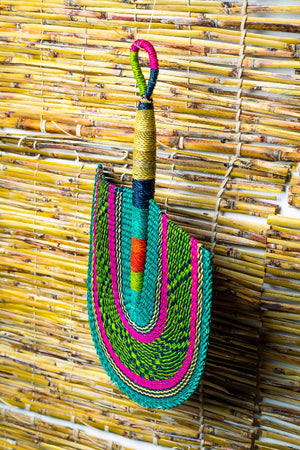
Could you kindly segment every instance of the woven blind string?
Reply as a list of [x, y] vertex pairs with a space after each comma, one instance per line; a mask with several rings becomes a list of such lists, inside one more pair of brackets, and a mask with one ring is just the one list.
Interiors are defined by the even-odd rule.
[[[165, 203], [166, 213], [169, 206], [168, 201], [168, 197], [172, 187], [174, 179], [176, 165], [173, 163], [171, 166], [171, 173], [170, 184], [168, 188], [166, 196]], [[178, 145], [178, 149], [184, 149], [184, 136], [180, 136], [179, 139]], [[187, 64], [187, 86], [189, 85], [190, 79], [190, 59]], [[162, 143], [157, 139], [156, 138], [156, 142], [165, 148], [174, 149], [174, 148], [166, 145]], [[177, 158], [177, 152], [174, 152], [169, 155], [169, 158], [172, 160]], [[189, 19], [191, 17], [191, 13], [189, 8], [190, 6], [190, 0], [187, 0], [188, 11], [188, 15]], [[187, 101], [186, 99], [185, 106], [187, 110], [188, 107], [188, 100]], [[191, 38], [189, 35], [189, 44], [191, 47]], [[191, 127], [187, 126], [187, 131], [189, 131]], [[189, 30], [191, 30], [191, 27], [189, 23]], [[189, 55], [191, 55], [191, 51], [189, 49]], [[189, 97], [187, 94], [187, 99]]]
[[[40, 129], [41, 133], [46, 134], [46, 125], [47, 121], [44, 119], [43, 114], [45, 101], [44, 96], [44, 79], [42, 79], [42, 85], [41, 94], [43, 106], [42, 107], [42, 113], [40, 116]], [[57, 123], [53, 120], [50, 121], [54, 125], [61, 131], [65, 134], [71, 137], [74, 135], [68, 132]], [[83, 63], [85, 59], [85, 51], [87, 43], [87, 28], [85, 28], [84, 31], [85, 39], [85, 43], [83, 49], [82, 58]], [[77, 124], [76, 129], [76, 137], [81, 137], [81, 129], [82, 125], [81, 124]], [[42, 45], [44, 38], [42, 37], [40, 41], [40, 45]], [[84, 117], [85, 119], [86, 109], [86, 105], [84, 108]], [[42, 55], [40, 50], [40, 61], [42, 61]], [[82, 72], [84, 72], [84, 64], [82, 64]], [[40, 9], [41, 14], [43, 11], [42, 5]], [[43, 21], [41, 17], [41, 25], [43, 25]], [[42, 36], [44, 36], [44, 30], [42, 30]], [[85, 77], [84, 79], [84, 89], [85, 87]], [[40, 64], [40, 68], [42, 68], [42, 64]], [[82, 95], [84, 95], [84, 91], [82, 91]], [[87, 19], [85, 16], [85, 21], [87, 21]], [[83, 9], [86, 9], [85, 5]]]
[[236, 98], [237, 110], [235, 118], [236, 124], [235, 130], [236, 138], [235, 140], [237, 144], [235, 155], [229, 159], [227, 171], [217, 194], [217, 200], [215, 208], [215, 212], [212, 221], [211, 253], [214, 257], [214, 253], [217, 240], [217, 229], [218, 219], [220, 212], [220, 205], [222, 200], [222, 196], [224, 193], [236, 161], [240, 158], [242, 145], [240, 128], [241, 126], [240, 116], [241, 112], [241, 99], [243, 79], [242, 77], [243, 71], [243, 62], [245, 55], [244, 51], [245, 49], [246, 25], [247, 17], [248, 0], [244, 0], [241, 12], [243, 16], [240, 27], [241, 34], [240, 39], [240, 46], [239, 57], [237, 66], [238, 70], [237, 77], [238, 81]]
[[[75, 179], [76, 193], [75, 192], [76, 204], [76, 210], [74, 227], [73, 236], [73, 241], [75, 244], [74, 258], [75, 258], [73, 271], [74, 275], [72, 286], [72, 308], [70, 308], [69, 318], [70, 322], [69, 329], [69, 337], [71, 342], [72, 336], [71, 331], [73, 327], [72, 314], [72, 310], [74, 310], [76, 301], [75, 298], [75, 282], [77, 262], [77, 240], [76, 235], [78, 215], [78, 200], [79, 190], [78, 186], [81, 173], [84, 166], [83, 161], [80, 166], [79, 170]], [[86, 5], [84, 5], [85, 17], [84, 40], [82, 51], [82, 71], [83, 79], [82, 94], [83, 98], [85, 94], [86, 83], [85, 70], [85, 54], [87, 46], [87, 24]], [[74, 399], [72, 395], [72, 407], [71, 422], [76, 423], [74, 422], [78, 419], [75, 415]], [[81, 132], [82, 124], [76, 124], [76, 137], [81, 138]], [[73, 356], [72, 361], [71, 373], [69, 378], [71, 383], [74, 373], [75, 366], [74, 362], [74, 358]], [[76, 149], [74, 151], [76, 158], [75, 163], [80, 163], [80, 158], [78, 153]], [[74, 438], [78, 440], [78, 429], [76, 432], [74, 429]], [[86, 121], [86, 106], [85, 104], [83, 117]]]
[[[85, 26], [86, 24], [84, 31], [85, 40], [83, 49], [82, 58], [82, 67], [83, 79], [83, 83], [82, 96], [86, 95], [85, 94], [86, 85], [85, 66], [84, 64], [85, 60], [85, 54], [87, 47], [87, 15], [85, 15]], [[77, 125], [76, 130], [76, 135], [77, 137], [81, 137], [81, 129], [82, 125]], [[86, 116], [87, 108], [85, 104], [84, 109], [84, 114], [83, 116], [85, 122], [86, 120]], [[84, 10], [86, 11], [86, 6], [84, 6]]]
[[[36, 318], [36, 307], [38, 291], [37, 280], [37, 252], [38, 250], [36, 245], [35, 250], [36, 250], [34, 266], [35, 286], [34, 300], [33, 311], [34, 335], [33, 340], [33, 358], [31, 374], [32, 376], [31, 382], [33, 387], [33, 393], [34, 391], [34, 385], [35, 371], [37, 352], [37, 341]], [[42, 63], [43, 58], [42, 51], [42, 47], [44, 39], [43, 17], [41, 16], [40, 22], [41, 28], [41, 33], [42, 37], [40, 40], [40, 67], [42, 76], [41, 89], [41, 97], [42, 103], [40, 119], [40, 129], [42, 133], [46, 132], [45, 130], [46, 120], [44, 120], [43, 113], [45, 105], [44, 94], [44, 75], [42, 71], [43, 66]], [[35, 211], [33, 219], [32, 229], [34, 238], [35, 240], [37, 231], [36, 229], [37, 211], [37, 200], [36, 183], [36, 179], [39, 167], [39, 162], [36, 162], [36, 168], [34, 174], [34, 189], [35, 195], [34, 199]], [[24, 405], [26, 410], [30, 410], [31, 405], [32, 404], [28, 403]], [[43, 0], [41, 0], [40, 13], [43, 14]], [[34, 142], [34, 149], [36, 145], [36, 139]], [[39, 153], [36, 158], [39, 159], [40, 157]], [[18, 146], [20, 145], [22, 141], [19, 141]]]
[[[42, 74], [41, 91], [42, 109], [40, 117], [40, 129], [41, 133], [45, 134], [46, 132], [46, 121], [43, 116], [44, 106], [45, 106], [44, 93], [44, 76], [43, 71]], [[42, 47], [44, 39], [43, 18], [41, 17], [40, 21], [42, 38], [40, 40], [40, 66], [41, 72], [42, 70], [42, 62], [43, 58], [42, 53]], [[43, 14], [43, 0], [41, 0], [40, 13]]]
[[[34, 293], [33, 316], [34, 332], [32, 349], [33, 347], [33, 358], [31, 370], [31, 382], [33, 389], [34, 393], [34, 386], [35, 372], [37, 353], [37, 341], [36, 318], [36, 309], [38, 292], [37, 277], [37, 259], [38, 247], [35, 245], [34, 270], [35, 284]], [[34, 184], [33, 182], [34, 190], [34, 214], [33, 221], [32, 225], [33, 239], [36, 239], [37, 229], [37, 223], [36, 225], [38, 208], [37, 201], [37, 191], [36, 187], [37, 185], [36, 181], [37, 175], [39, 168], [39, 163], [37, 160], [34, 175]], [[31, 406], [31, 403], [25, 403], [25, 410], [30, 410]], [[39, 160], [41, 154], [38, 154], [35, 159]], [[35, 148], [36, 141], [34, 141], [34, 146]]]
[[[75, 203], [76, 207], [74, 227], [73, 234], [73, 241], [75, 246], [74, 255], [73, 277], [72, 290], [72, 306], [69, 311], [69, 325], [68, 329], [70, 342], [72, 341], [73, 319], [72, 321], [72, 311], [75, 310], [75, 302], [76, 304], [75, 295], [75, 282], [76, 278], [77, 256], [77, 243], [76, 232], [78, 225], [77, 221], [78, 219], [78, 208], [79, 182], [79, 178], [82, 172], [84, 165], [83, 161], [80, 166], [77, 174], [75, 180], [76, 191], [75, 195], [76, 201]], [[76, 419], [75, 415], [74, 398], [72, 394], [72, 411], [70, 419], [72, 423], [75, 423], [75, 419]], [[71, 362], [71, 369], [69, 379], [71, 383], [74, 374], [74, 370], [75, 366], [74, 361], [74, 357], [72, 357]], [[79, 438], [78, 437], [78, 430], [74, 428], [73, 434], [75, 439]], [[75, 151], [77, 156], [76, 163], [79, 162], [79, 154]], [[71, 385], [71, 392], [73, 392], [73, 388]]]
[[[85, 54], [87, 46], [87, 15], [85, 14], [85, 19], [84, 38], [84, 44], [82, 50], [82, 58], [81, 56], [82, 62], [82, 69], [83, 79], [82, 96], [86, 95], [85, 94], [86, 82], [86, 78], [84, 73], [85, 65], [84, 67], [85, 58]], [[75, 131], [76, 137], [81, 138], [82, 136], [81, 134], [82, 124], [77, 124], [76, 127]], [[84, 107], [84, 121], [86, 118], [86, 104]], [[83, 6], [85, 12], [86, 12], [86, 5]]]
[[151, 27], [154, 16], [155, 8], [156, 4], [156, 0], [154, 0], [152, 8], [152, 11], [148, 27], [147, 32], [146, 40], [148, 40]]
[[[35, 284], [34, 307], [33, 313], [34, 327], [34, 354], [32, 370], [32, 379], [33, 391], [34, 389], [34, 379], [36, 362], [37, 348], [37, 344], [36, 321], [36, 307], [38, 291], [37, 280], [37, 245], [35, 248], [36, 251], [35, 256], [35, 269], [34, 273], [35, 279]], [[33, 233], [35, 239], [36, 237], [36, 231], [37, 209], [37, 201], [36, 182], [37, 174], [39, 167], [39, 162], [37, 162], [36, 165], [36, 169], [34, 173], [34, 189], [35, 195], [34, 199], [35, 211], [33, 219]]]

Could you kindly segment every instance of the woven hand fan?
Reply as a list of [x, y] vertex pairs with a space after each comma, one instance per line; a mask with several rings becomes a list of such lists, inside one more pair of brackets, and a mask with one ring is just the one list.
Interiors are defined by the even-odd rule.
[[[208, 251], [167, 217], [153, 200], [155, 176], [156, 138], [154, 111], [151, 97], [158, 74], [158, 64], [155, 50], [148, 41], [138, 40], [131, 46], [131, 64], [141, 95], [137, 113], [133, 157], [133, 178], [132, 189], [117, 187], [107, 181], [100, 165], [96, 172], [91, 221], [91, 232], [88, 280], [88, 312], [91, 331], [96, 349], [103, 367], [120, 389], [136, 402], [146, 407], [167, 409], [175, 406], [187, 399], [197, 386], [203, 372], [208, 342], [210, 315], [212, 280], [211, 257]], [[147, 86], [139, 65], [138, 52], [141, 47], [148, 52], [150, 60], [150, 78]]]

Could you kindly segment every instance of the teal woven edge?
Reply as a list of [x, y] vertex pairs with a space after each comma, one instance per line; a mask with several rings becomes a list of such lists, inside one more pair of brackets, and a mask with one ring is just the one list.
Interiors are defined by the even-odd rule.
[[[146, 297], [144, 289], [140, 296], [140, 306], [143, 313], [139, 315], [136, 311], [132, 313], [130, 306], [128, 309], [127, 301], [131, 300], [127, 296], [123, 296], [125, 306], [129, 317], [141, 330], [149, 324], [153, 315], [155, 306], [154, 304], [146, 306], [145, 301], [146, 301]], [[100, 163], [97, 167], [95, 181], [93, 197], [93, 206], [94, 208], [95, 196], [95, 190], [98, 177], [100, 178], [100, 182], [107, 186], [111, 185], [110, 184], [105, 177], [102, 171], [103, 167]], [[162, 215], [161, 210], [155, 201], [151, 199], [150, 201], [151, 207], [151, 214]], [[116, 189], [122, 192], [123, 196], [132, 199], [132, 190], [128, 188], [115, 186]], [[123, 279], [123, 288], [127, 289], [130, 293], [130, 298], [132, 294], [130, 286], [130, 280], [126, 287], [126, 283]], [[153, 232], [154, 225], [149, 223], [148, 228], [148, 235]], [[145, 278], [145, 283], [149, 283], [149, 277], [147, 274]], [[129, 262], [129, 277], [130, 275], [130, 253], [128, 254]], [[155, 252], [157, 258], [158, 256], [158, 250], [156, 247]], [[146, 271], [149, 265], [146, 261]], [[92, 210], [92, 218], [94, 214], [94, 210]], [[90, 252], [92, 243], [90, 241]], [[156, 235], [160, 232], [156, 230]], [[90, 229], [90, 233], [92, 233], [92, 229]], [[122, 274], [122, 278], [124, 278], [124, 274]], [[144, 312], [147, 311], [147, 314]], [[123, 250], [123, 244], [122, 247]]]
[[[145, 331], [145, 327], [148, 327], [152, 321], [155, 308], [156, 285], [153, 283], [153, 279], [157, 279], [158, 273], [158, 264], [153, 271], [149, 271], [149, 260], [152, 256], [158, 262], [158, 242], [160, 238], [160, 225], [158, 220], [151, 220], [153, 215], [154, 217], [160, 215], [161, 213], [159, 208], [151, 208], [151, 215], [148, 222], [147, 235], [152, 237], [152, 242], [156, 242], [156, 246], [148, 246], [147, 251], [147, 255], [151, 257], [146, 259], [145, 274], [143, 289], [141, 293], [137, 293], [134, 299], [135, 291], [131, 290], [130, 283], [130, 267], [131, 245], [131, 228], [132, 216], [129, 221], [127, 215], [131, 213], [132, 197], [132, 190], [122, 188], [122, 204], [121, 209], [122, 213], [121, 224], [122, 222], [121, 244], [122, 254], [121, 258], [122, 282], [122, 295], [125, 307], [128, 315], [133, 322], [135, 327], [141, 332]], [[128, 223], [130, 223], [130, 233], [128, 236]], [[153, 298], [153, 302], [148, 302], [148, 297]], [[126, 227], [126, 233], [123, 232]]]
[[108, 185], [109, 184], [101, 171], [102, 167], [100, 164], [97, 169], [94, 187], [92, 208], [91, 215], [92, 218], [90, 228], [90, 243], [87, 282], [87, 300], [89, 324], [94, 345], [101, 364], [104, 369], [121, 391], [134, 401], [144, 407], [152, 409], [170, 409], [177, 406], [189, 398], [191, 394], [195, 391], [203, 374], [207, 352], [211, 314], [212, 292], [212, 278], [211, 255], [204, 247], [200, 247], [203, 253], [203, 275], [204, 281], [202, 285], [203, 299], [203, 305], [201, 319], [201, 330], [203, 330], [200, 337], [200, 354], [195, 367], [194, 374], [186, 385], [178, 394], [161, 399], [154, 398], [137, 392], [124, 383], [115, 372], [106, 357], [99, 343], [92, 310], [92, 292], [91, 285], [93, 265], [92, 265], [93, 231], [93, 220], [95, 211], [94, 207], [95, 203], [97, 179], [100, 175], [100, 181]]

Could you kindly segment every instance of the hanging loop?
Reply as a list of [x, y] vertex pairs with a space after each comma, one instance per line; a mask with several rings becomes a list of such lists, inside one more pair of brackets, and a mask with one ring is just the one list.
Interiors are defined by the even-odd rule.
[[[138, 86], [140, 95], [147, 100], [151, 102], [151, 97], [155, 86], [158, 74], [158, 64], [157, 55], [155, 50], [151, 43], [143, 39], [139, 39], [134, 42], [131, 47], [130, 56], [130, 61], [133, 72]], [[150, 77], [147, 86], [145, 78], [140, 68], [138, 56], [138, 52], [141, 48], [147, 51], [149, 56], [150, 64]]]

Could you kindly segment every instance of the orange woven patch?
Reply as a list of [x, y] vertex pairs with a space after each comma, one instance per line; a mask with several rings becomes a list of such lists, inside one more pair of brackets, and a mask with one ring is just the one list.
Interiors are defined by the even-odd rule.
[[138, 239], [134, 237], [132, 237], [131, 258], [131, 271], [135, 272], [136, 273], [142, 272], [144, 271], [146, 256], [147, 240], [145, 239]]

